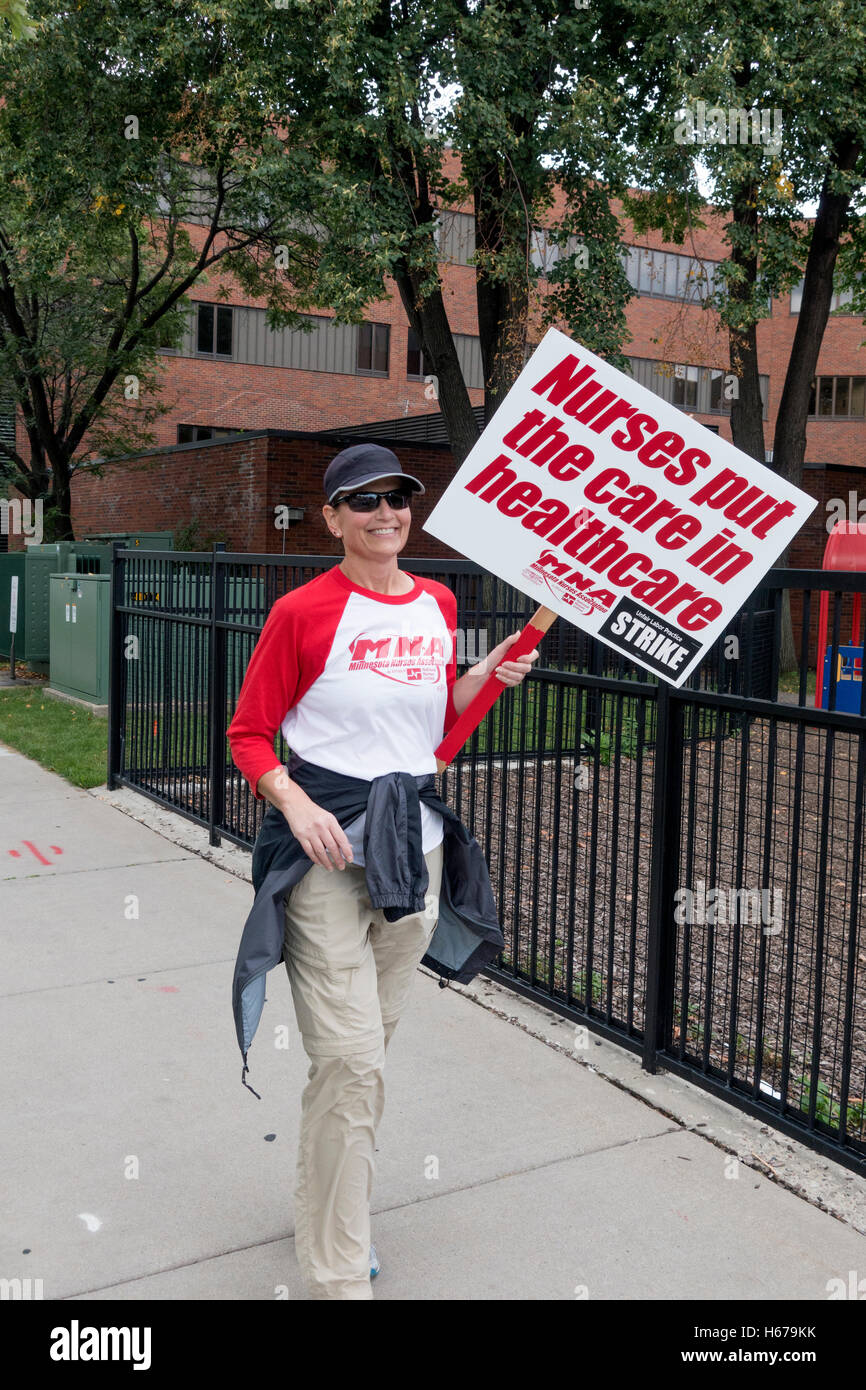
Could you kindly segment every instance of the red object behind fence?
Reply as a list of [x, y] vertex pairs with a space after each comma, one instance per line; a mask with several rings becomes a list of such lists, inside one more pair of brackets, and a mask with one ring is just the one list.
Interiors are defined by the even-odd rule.
[[[866, 571], [866, 522], [841, 521], [836, 523], [825, 548], [822, 569], [834, 571]], [[823, 684], [822, 673], [827, 642], [828, 610], [829, 591], [825, 590], [820, 593], [816, 676], [815, 707], [821, 708]], [[861, 614], [861, 594], [853, 593], [851, 646], [859, 645]]]

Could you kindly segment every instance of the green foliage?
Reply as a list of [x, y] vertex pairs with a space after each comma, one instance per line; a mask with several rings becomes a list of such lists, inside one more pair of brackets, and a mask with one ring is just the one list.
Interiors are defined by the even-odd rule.
[[[838, 1126], [841, 1110], [840, 1102], [834, 1099], [829, 1086], [823, 1079], [819, 1079], [816, 1086], [815, 1115], [829, 1126]], [[866, 1102], [858, 1098], [847, 1105], [845, 1127], [847, 1131], [859, 1134], [863, 1127], [866, 1116]], [[798, 1082], [802, 1084], [803, 1089], [799, 1104], [802, 1111], [809, 1112], [812, 1090], [811, 1079], [804, 1073], [798, 1077], [792, 1077], [792, 1084]]]
[[[741, 221], [729, 221], [725, 229], [731, 248], [758, 257], [759, 276], [744, 300], [731, 292], [743, 279], [730, 257], [721, 266], [719, 293], [710, 301], [730, 327], [740, 330], [768, 315], [767, 296], [784, 294], [800, 279], [811, 239], [811, 225], [803, 219], [803, 207], [816, 204], [824, 188], [850, 191], [859, 202], [866, 176], [863, 151], [866, 125], [862, 96], [866, 42], [866, 6], [862, 0], [771, 0], [757, 8], [748, 0], [677, 0], [635, 7], [643, 17], [644, 63], [662, 69], [663, 81], [640, 121], [636, 162], [643, 191], [627, 205], [640, 231], [652, 226], [679, 240], [692, 225], [705, 185], [699, 186], [699, 162], [706, 177], [710, 201], [723, 217], [746, 195], [757, 217], [751, 230]], [[709, 108], [766, 111], [768, 133], [780, 124], [780, 141], [723, 141], [712, 139], [677, 144], [676, 131], [684, 114], [702, 101]], [[851, 248], [842, 273], [852, 275], [863, 266], [862, 208], [849, 219], [846, 236]], [[845, 173], [838, 165], [840, 139], [852, 134], [860, 150], [852, 169]]]
[[24, 0], [0, 0], [0, 18], [4, 23], [4, 28], [8, 27], [8, 34], [13, 41], [26, 40], [32, 39], [38, 30], [33, 25]]
[[[159, 396], [165, 361], [159, 349], [179, 344], [193, 285], [207, 285], [207, 271], [230, 256], [272, 255], [276, 241], [287, 242], [289, 258], [305, 253], [306, 232], [299, 252], [286, 225], [297, 202], [298, 164], [283, 148], [275, 161], [258, 97], [237, 86], [240, 59], [217, 5], [182, 6], [168, 0], [131, 8], [114, 0], [93, 0], [62, 11], [50, 0], [33, 0], [38, 30], [30, 42], [0, 47], [0, 169], [5, 193], [0, 218], [0, 378], [14, 385], [30, 438], [29, 459], [4, 444], [5, 472], [29, 498], [46, 497], [58, 508], [60, 531], [68, 530], [69, 480], [81, 463], [139, 451], [154, 442], [151, 425], [167, 408]], [[225, 288], [216, 284], [210, 294], [225, 298]], [[285, 272], [277, 287], [286, 295]]]
[[64, 777], [75, 786], [88, 788], [104, 784], [107, 773], [107, 717], [96, 715], [35, 687], [28, 687], [22, 690], [0, 690], [0, 739], [48, 769]]
[[[152, 426], [161, 413], [162, 345], [178, 345], [192, 288], [227, 297], [217, 266], [267, 305], [270, 327], [303, 327], [303, 313], [323, 311], [355, 324], [396, 288], [433, 368], [456, 362], [447, 286], [433, 232], [438, 209], [462, 205], [476, 214], [475, 266], [486, 385], [494, 404], [522, 366], [523, 339], [534, 313], [622, 368], [630, 290], [621, 263], [620, 227], [610, 201], [619, 197], [638, 234], [657, 226], [666, 237], [686, 241], [700, 222], [699, 153], [721, 214], [748, 190], [758, 214], [755, 226], [733, 218], [714, 304], [731, 330], [742, 332], [767, 313], [767, 294], [784, 292], [799, 278], [810, 238], [798, 211], [828, 186], [859, 194], [862, 185], [864, 0], [773, 0], [758, 13], [745, 0], [595, 1], [585, 8], [543, 0], [407, 0], [403, 3], [233, 0], [157, 0], [143, 8], [102, 0], [59, 9], [53, 0], [32, 0], [34, 34], [27, 43], [0, 44], [0, 172], [5, 186], [0, 235], [0, 376], [13, 381], [31, 433], [31, 458], [4, 452], [25, 495], [53, 497], [64, 525], [70, 475], [81, 462], [139, 451], [153, 441]], [[785, 131], [781, 147], [676, 142], [677, 112], [697, 100], [723, 106], [781, 108]], [[849, 219], [840, 271], [866, 299], [861, 271], [866, 239], [859, 211]], [[446, 419], [474, 429], [462, 375], [455, 369], [440, 400]], [[563, 254], [546, 276], [532, 260], [532, 233], [544, 224]], [[841, 169], [838, 141], [849, 135], [860, 145], [852, 168]], [[752, 279], [734, 254], [758, 257], [759, 274]], [[565, 198], [552, 214], [557, 184]]]
[[544, 306], [542, 321], [546, 326], [563, 320], [565, 332], [622, 371], [630, 371], [629, 361], [622, 349], [631, 336], [627, 328], [625, 309], [634, 292], [628, 283], [621, 258], [621, 227], [611, 208], [607, 190], [599, 185], [584, 185], [571, 191], [567, 212], [558, 227], [561, 237], [572, 235], [578, 237], [581, 248], [585, 248], [585, 265], [580, 263], [581, 250], [559, 259], [550, 276], [551, 291]]
[[586, 728], [581, 728], [581, 740], [586, 746], [585, 757], [595, 757], [597, 748], [599, 764], [606, 766], [610, 764], [613, 755], [618, 751], [624, 756], [630, 758], [636, 757], [639, 744], [639, 722], [633, 715], [623, 716], [622, 724], [621, 741], [617, 751], [616, 732], [609, 733], [603, 730], [594, 731]]
[[176, 527], [173, 533], [174, 547], [175, 551], [184, 551], [199, 552], [211, 549], [215, 542], [223, 542], [228, 543], [228, 536], [224, 531], [214, 532], [203, 532], [196, 517], [190, 523]]
[[[617, 81], [618, 63], [589, 52], [598, 28], [598, 13], [545, 0], [513, 0], [476, 6], [450, 1], [334, 5], [325, 0], [288, 0], [278, 11], [249, 0], [229, 0], [232, 31], [247, 57], [247, 85], [253, 83], [271, 109], [291, 111], [292, 140], [315, 149], [324, 166], [309, 182], [309, 217], [329, 233], [320, 250], [318, 281], [300, 273], [294, 285], [312, 307], [334, 307], [338, 318], [358, 322], [367, 304], [390, 294], [385, 276], [395, 279], [408, 313], [422, 315], [420, 330], [428, 360], [432, 357], [423, 316], [449, 297], [433, 236], [436, 208], [466, 204], [476, 212], [475, 266], [478, 286], [483, 361], [497, 379], [499, 358], [508, 358], [509, 386], [519, 371], [530, 306], [540, 300], [542, 325], [556, 320], [584, 344], [618, 364], [625, 335], [624, 307], [630, 295], [618, 254], [619, 230], [606, 194], [625, 185], [626, 162], [620, 137], [626, 97]], [[552, 221], [557, 242], [577, 235], [590, 256], [585, 268], [574, 254], [559, 261], [548, 289], [531, 253], [533, 228], [547, 222], [557, 179], [566, 193], [565, 214]], [[612, 6], [605, 27], [623, 36], [622, 7]], [[260, 293], [265, 284], [247, 262], [247, 289]], [[456, 93], [447, 108], [439, 100], [445, 90]], [[435, 324], [437, 346], [448, 327]], [[459, 375], [451, 390], [466, 396]]]
[[[596, 1005], [601, 1001], [603, 990], [603, 978], [599, 972], [593, 970], [591, 974], [592, 1004]], [[587, 971], [581, 970], [576, 977], [575, 991], [576, 997], [586, 999], [587, 987], [586, 989]]]

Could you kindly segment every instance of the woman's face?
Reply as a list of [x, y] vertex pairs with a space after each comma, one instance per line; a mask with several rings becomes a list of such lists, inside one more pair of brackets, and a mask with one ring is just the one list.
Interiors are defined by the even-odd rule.
[[[338, 502], [332, 507], [326, 504], [323, 510], [332, 533], [341, 535], [346, 555], [362, 559], [395, 557], [405, 545], [411, 524], [410, 506], [397, 510], [391, 508], [384, 498], [380, 498], [378, 508], [372, 512], [354, 512], [347, 504]], [[387, 475], [355, 491], [381, 491], [397, 489], [400, 485], [397, 475]]]

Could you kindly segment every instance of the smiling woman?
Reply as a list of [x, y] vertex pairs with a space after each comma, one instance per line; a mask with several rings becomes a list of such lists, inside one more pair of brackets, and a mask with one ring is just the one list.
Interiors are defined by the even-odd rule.
[[333, 495], [332, 504], [322, 509], [332, 534], [343, 540], [345, 557], [340, 567], [345, 575], [369, 591], [390, 594], [409, 592], [413, 586], [411, 581], [396, 568], [396, 555], [404, 548], [411, 524], [411, 494], [415, 489], [409, 476], [396, 473], [369, 480], [371, 486], [382, 491], [368, 491], [356, 486], [341, 489]]
[[[252, 857], [256, 898], [242, 936], [233, 985], [234, 1020], [244, 1061], [263, 1008], [265, 972], [283, 960], [289, 977], [299, 1030], [311, 1064], [303, 1097], [295, 1201], [295, 1247], [312, 1299], [369, 1299], [378, 1262], [370, 1240], [370, 1205], [377, 1127], [384, 1105], [384, 1052], [407, 1003], [418, 964], [424, 959], [444, 977], [466, 983], [497, 955], [504, 944], [483, 851], [435, 789], [436, 749], [460, 712], [456, 692], [465, 706], [492, 667], [511, 686], [523, 679], [538, 651], [511, 663], [503, 659], [517, 632], [456, 681], [456, 596], [444, 583], [400, 570], [396, 561], [410, 534], [412, 495], [426, 490], [416, 477], [403, 473], [393, 452], [377, 444], [358, 444], [339, 453], [325, 472], [323, 518], [345, 551], [343, 561], [276, 601], [255, 646], [228, 734], [233, 757], [257, 798], [270, 801]], [[273, 750], [278, 728], [293, 755], [284, 769]]]

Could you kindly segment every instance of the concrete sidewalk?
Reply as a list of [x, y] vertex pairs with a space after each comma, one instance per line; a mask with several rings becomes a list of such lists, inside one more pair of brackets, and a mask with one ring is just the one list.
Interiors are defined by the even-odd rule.
[[[0, 744], [0, 930], [4, 959], [3, 1047], [6, 1102], [0, 1157], [4, 1174], [0, 1277], [41, 1279], [44, 1299], [304, 1299], [293, 1243], [293, 1192], [300, 1100], [307, 1069], [284, 969], [273, 970], [247, 1079], [263, 1099], [244, 1088], [231, 1008], [231, 981], [239, 936], [252, 899], [248, 852], [208, 847], [206, 833], [132, 792], [82, 792]], [[413, 998], [389, 1048], [385, 1113], [379, 1130], [372, 1227], [383, 1270], [373, 1285], [376, 1300], [828, 1299], [828, 1280], [866, 1277], [866, 1181], [673, 1076], [644, 1073], [630, 1052], [593, 1037], [575, 1052], [573, 1024], [485, 980], [441, 990], [435, 976], [420, 969]], [[288, 1049], [274, 1045], [280, 1024], [288, 1030]]]

